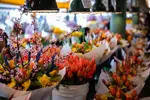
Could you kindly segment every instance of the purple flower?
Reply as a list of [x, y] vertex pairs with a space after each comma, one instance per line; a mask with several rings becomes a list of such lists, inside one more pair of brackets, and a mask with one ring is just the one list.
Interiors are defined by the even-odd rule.
[[36, 63], [33, 67], [34, 70], [38, 69], [37, 68]]
[[15, 78], [18, 82], [20, 82], [24, 79], [22, 78], [18, 75], [16, 75]]
[[96, 21], [96, 16], [92, 14], [88, 16], [87, 21]]
[[13, 78], [15, 76], [11, 74], [10, 77], [11, 78]]
[[67, 27], [74, 28], [77, 26], [74, 22], [67, 22]]

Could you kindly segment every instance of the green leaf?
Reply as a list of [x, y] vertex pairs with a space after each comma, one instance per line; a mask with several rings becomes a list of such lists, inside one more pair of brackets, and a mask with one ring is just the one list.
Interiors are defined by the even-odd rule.
[[51, 77], [51, 81], [54, 82], [56, 82], [60, 80], [61, 78], [61, 76], [59, 75], [54, 76], [56, 77]]
[[122, 93], [121, 98], [121, 100], [126, 100], [125, 94], [124, 96]]
[[38, 72], [37, 74], [36, 72], [36, 76], [37, 78], [43, 76], [43, 73], [42, 72]]
[[31, 84], [29, 88], [30, 90], [39, 89], [37, 88], [42, 88], [42, 86], [40, 82], [38, 81], [34, 81], [32, 82], [31, 83]]
[[4, 59], [1, 53], [0, 54], [0, 63], [3, 64], [4, 63]]
[[115, 100], [115, 97], [109, 97], [106, 99], [111, 100]]

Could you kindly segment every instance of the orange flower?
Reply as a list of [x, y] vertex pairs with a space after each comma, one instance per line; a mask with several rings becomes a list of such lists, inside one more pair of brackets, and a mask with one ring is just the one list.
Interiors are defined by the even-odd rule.
[[9, 65], [11, 69], [15, 68], [15, 61], [14, 60], [10, 60], [9, 63]]
[[40, 59], [38, 63], [38, 64], [43, 65], [44, 64], [44, 60], [42, 59]]
[[83, 71], [79, 70], [77, 74], [77, 76], [82, 77], [83, 75]]
[[27, 76], [27, 72], [22, 68], [19, 69], [20, 74], [24, 75], [22, 76]]
[[35, 63], [34, 62], [30, 62], [29, 68], [32, 69], [33, 69], [33, 67]]
[[70, 70], [68, 73], [68, 78], [72, 78], [73, 76], [72, 72]]
[[86, 67], [86, 72], [87, 72], [91, 71], [91, 67], [89, 66]]
[[77, 72], [78, 68], [76, 63], [74, 63], [70, 66], [71, 68], [72, 73], [73, 72]]

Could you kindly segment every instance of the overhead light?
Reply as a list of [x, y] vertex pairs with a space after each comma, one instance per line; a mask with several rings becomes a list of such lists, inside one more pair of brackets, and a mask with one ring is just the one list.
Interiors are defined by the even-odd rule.
[[81, 13], [79, 12], [85, 13], [83, 12], [88, 13], [90, 12], [90, 8], [84, 8], [82, 1], [83, 0], [73, 0], [70, 5], [70, 7], [69, 12], [74, 13]]
[[106, 8], [102, 2], [102, 0], [96, 0], [93, 6], [92, 7], [92, 11], [95, 12], [105, 12], [106, 10]]
[[58, 12], [59, 10], [57, 6], [56, 0], [39, 0], [41, 1], [37, 0], [32, 0], [34, 1], [27, 1], [27, 6], [28, 10], [25, 11], [32, 12], [43, 13], [54, 12]]
[[57, 10], [25, 10], [25, 14], [26, 12], [29, 13], [57, 13], [59, 11]]

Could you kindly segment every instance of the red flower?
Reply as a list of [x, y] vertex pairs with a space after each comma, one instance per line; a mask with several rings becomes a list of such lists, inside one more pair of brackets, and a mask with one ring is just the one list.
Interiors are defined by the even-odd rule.
[[73, 76], [72, 72], [70, 70], [68, 73], [68, 78], [72, 78]]

